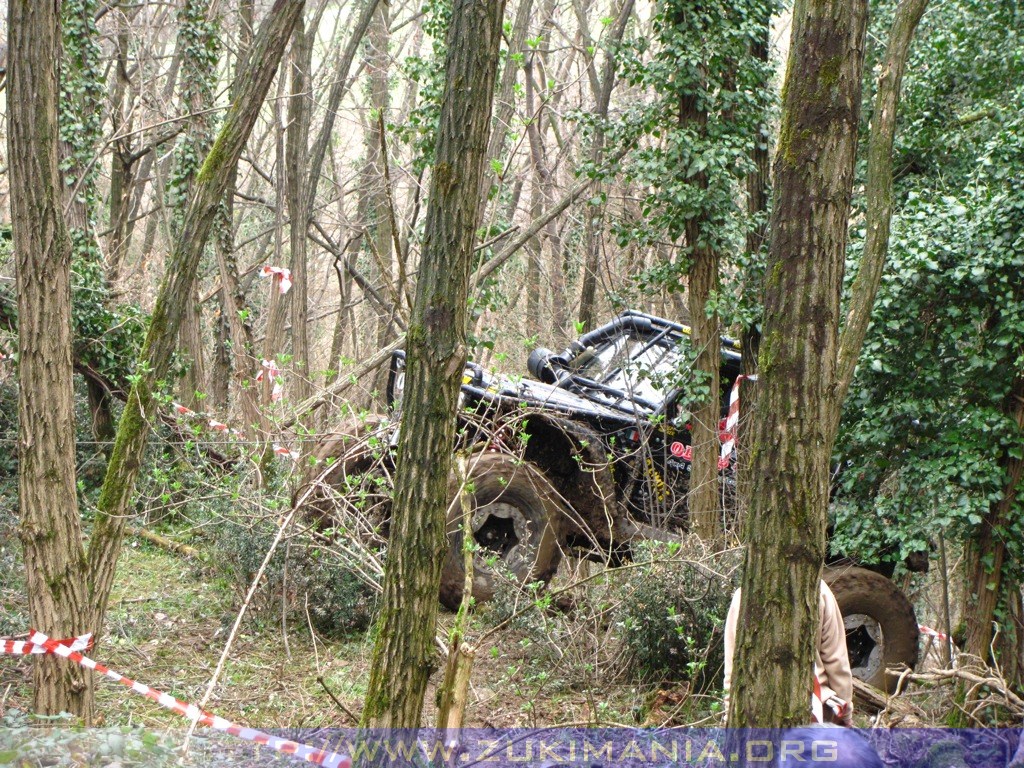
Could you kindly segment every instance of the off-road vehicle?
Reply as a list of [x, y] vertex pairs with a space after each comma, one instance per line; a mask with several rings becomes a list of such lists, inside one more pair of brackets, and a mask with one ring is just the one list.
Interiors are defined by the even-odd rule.
[[[497, 572], [510, 573], [521, 582], [549, 581], [567, 549], [606, 562], [628, 558], [631, 546], [643, 539], [671, 540], [687, 529], [687, 496], [691, 455], [688, 403], [695, 380], [688, 351], [688, 327], [649, 314], [628, 311], [556, 353], [540, 347], [528, 356], [529, 379], [495, 374], [469, 362], [463, 376], [459, 439], [469, 451], [470, 527], [478, 548], [474, 563], [473, 596], [482, 601], [494, 596]], [[848, 644], [856, 677], [886, 688], [885, 665], [916, 662], [919, 631], [912, 606], [885, 574], [837, 558], [826, 574], [846, 619]], [[350, 508], [377, 508], [368, 525], [386, 536], [387, 485], [404, 387], [405, 354], [394, 353], [387, 385], [391, 419], [370, 419], [354, 429], [350, 426], [320, 447], [318, 457], [336, 462], [324, 477], [328, 485], [361, 501]], [[439, 599], [450, 608], [458, 606], [464, 586], [462, 511], [459, 504], [450, 505], [448, 548]], [[722, 432], [730, 393], [741, 372], [741, 354], [738, 342], [721, 338]], [[735, 451], [720, 460], [720, 485], [726, 514], [734, 510]], [[453, 502], [460, 484], [452, 482]]]

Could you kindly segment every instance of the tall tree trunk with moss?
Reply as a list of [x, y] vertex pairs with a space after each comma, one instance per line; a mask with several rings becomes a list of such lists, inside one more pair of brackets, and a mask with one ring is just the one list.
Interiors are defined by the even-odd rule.
[[90, 583], [90, 628], [99, 635], [103, 620], [150, 428], [156, 408], [156, 384], [167, 376], [185, 304], [224, 194], [253, 127], [294, 26], [305, 0], [275, 0], [254, 42], [246, 68], [239, 74], [236, 95], [215, 141], [192, 184], [192, 198], [184, 216], [158, 292], [152, 316], [137, 368], [140, 373], [128, 394], [126, 406], [119, 421], [115, 444], [97, 504], [97, 512], [88, 552]]
[[[58, 70], [61, 57], [61, 29], [58, 4], [13, 0], [8, 5], [9, 54], [8, 79], [8, 157], [10, 161], [11, 210], [19, 321], [19, 530], [26, 572], [31, 625], [55, 638], [77, 635], [88, 629], [89, 595], [76, 492], [75, 435], [72, 354], [70, 268], [72, 245], [62, 212], [62, 185], [58, 167]], [[45, 716], [67, 711], [90, 722], [92, 713], [92, 679], [82, 668], [49, 655], [35, 657], [33, 708]]]
[[448, 32], [445, 79], [418, 284], [407, 340], [408, 364], [404, 417], [399, 440], [390, 550], [384, 580], [383, 600], [362, 720], [364, 726], [396, 728], [419, 726], [427, 680], [437, 664], [434, 642], [442, 559], [446, 547], [445, 524], [457, 401], [466, 354], [467, 293], [476, 230], [480, 216], [480, 198], [505, 0], [455, 0]]
[[775, 162], [774, 203], [766, 277], [764, 333], [760, 353], [760, 393], [754, 418], [751, 453], [752, 497], [744, 535], [747, 546], [729, 721], [731, 726], [782, 727], [807, 723], [818, 616], [818, 589], [825, 549], [831, 412], [836, 378], [839, 314], [858, 126], [867, 0], [798, 0], [794, 9], [792, 39], [785, 83], [779, 144]]
[[[233, 379], [235, 398], [235, 412], [240, 413], [243, 426], [250, 431], [255, 430], [260, 418], [257, 389], [254, 385], [254, 341], [246, 291], [240, 279], [234, 237], [234, 198], [237, 185], [237, 167], [232, 170], [226, 188], [226, 193], [217, 217], [214, 248], [221, 285], [221, 305], [231, 349], [230, 375], [222, 363], [220, 370], [226, 380], [229, 374]], [[234, 101], [239, 83], [237, 75], [246, 68], [253, 36], [254, 0], [240, 0], [237, 10], [237, 40], [235, 70], [236, 77], [232, 79], [231, 100]], [[226, 381], [228, 400], [232, 389]]]

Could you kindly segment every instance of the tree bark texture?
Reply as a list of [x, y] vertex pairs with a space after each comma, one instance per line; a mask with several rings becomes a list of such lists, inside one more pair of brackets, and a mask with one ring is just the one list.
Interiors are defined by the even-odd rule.
[[865, 191], [867, 233], [858, 272], [851, 288], [851, 298], [840, 342], [837, 378], [836, 405], [831, 421], [832, 433], [837, 431], [843, 402], [853, 377], [870, 321], [875, 299], [887, 257], [893, 203], [892, 198], [893, 169], [892, 152], [897, 122], [897, 113], [903, 75], [914, 33], [927, 6], [929, 0], [902, 0], [895, 14], [877, 87], [868, 142], [868, 173]]
[[[690, 215], [684, 226], [690, 263], [688, 278], [688, 305], [690, 313], [691, 341], [696, 351], [695, 368], [703, 385], [708, 388], [707, 395], [694, 403], [691, 422], [692, 428], [693, 461], [687, 498], [688, 510], [693, 531], [704, 540], [714, 542], [721, 538], [722, 528], [719, 517], [718, 470], [719, 448], [718, 424], [720, 416], [719, 393], [719, 371], [721, 363], [719, 320], [717, 313], [708, 315], [707, 305], [712, 293], [719, 288], [719, 253], [707, 243], [708, 215], [702, 210]], [[708, 115], [697, 95], [690, 93], [680, 99], [679, 124], [690, 127], [701, 138], [707, 135]], [[708, 194], [709, 182], [707, 172], [695, 173], [691, 182], [704, 195]]]
[[253, 127], [292, 30], [304, 4], [304, 0], [276, 0], [255, 40], [248, 64], [239, 76], [239, 88], [217, 137], [192, 185], [192, 197], [173, 247], [157, 297], [137, 369], [141, 375], [133, 385], [119, 423], [115, 444], [97, 504], [97, 516], [88, 552], [91, 581], [91, 620], [89, 626], [98, 635], [101, 629], [130, 507], [156, 405], [154, 398], [156, 382], [166, 377], [185, 305], [218, 210], [235, 167]]
[[445, 525], [457, 401], [466, 355], [467, 296], [476, 229], [480, 216], [480, 191], [489, 129], [505, 0], [455, 0], [447, 38], [446, 74], [429, 199], [419, 280], [407, 340], [408, 365], [404, 416], [399, 440], [390, 551], [385, 576], [382, 606], [362, 720], [364, 727], [419, 727], [428, 676], [437, 665], [433, 646], [442, 560], [446, 546]]
[[[361, 186], [362, 225], [366, 235], [365, 243], [369, 248], [376, 268], [370, 279], [384, 288], [391, 297], [392, 306], [389, 312], [377, 314], [374, 345], [378, 348], [386, 346], [393, 338], [393, 317], [401, 312], [401, 298], [395, 287], [394, 272], [394, 235], [392, 218], [390, 214], [391, 192], [386, 166], [388, 162], [384, 132], [385, 124], [380, 118], [390, 109], [389, 80], [389, 2], [379, 2], [367, 31], [365, 55], [370, 110], [365, 137], [366, 159]], [[376, 374], [374, 388], [376, 402], [382, 405], [387, 373], [385, 368]]]
[[[635, 4], [634, 0], [623, 0], [615, 21], [608, 32], [602, 75], [598, 78], [593, 58], [588, 67], [592, 81], [596, 86], [594, 94], [596, 104], [595, 115], [597, 119], [590, 149], [590, 161], [596, 167], [602, 157], [605, 141], [603, 121], [607, 119], [611, 95], [615, 81], [615, 47], [621, 43], [627, 24], [632, 15]], [[601, 235], [605, 213], [605, 204], [587, 206], [585, 241], [585, 260], [582, 274], [579, 319], [584, 331], [593, 330], [597, 321], [597, 283], [603, 239]], [[578, 1], [575, 5], [581, 24], [581, 29], [585, 30], [586, 16]], [[583, 42], [590, 46], [589, 33]]]
[[[1018, 490], [1024, 477], [1024, 460], [1004, 454], [1001, 462], [1005, 480], [999, 499], [993, 503], [980, 524], [980, 531], [968, 540], [965, 566], [966, 582], [961, 617], [965, 632], [962, 651], [979, 657], [987, 663], [992, 663], [991, 652], [997, 608], [1006, 600], [1010, 589], [1019, 589], [1018, 585], [1004, 579], [1003, 566], [1007, 557], [1006, 530], [1017, 507]], [[1005, 411], [1016, 423], [1018, 434], [1024, 433], [1024, 375], [1018, 375], [1006, 400]]]
[[[533, 0], [521, 0], [517, 9], [508, 45], [508, 54], [505, 59], [495, 103], [491, 131], [488, 142], [487, 160], [502, 159], [515, 110], [514, 92], [519, 70], [515, 55], [524, 55], [524, 46], [530, 23]], [[485, 203], [490, 195], [491, 187], [498, 179], [493, 169], [487, 166], [481, 191], [482, 199]]]
[[867, 0], [799, 0], [794, 9], [792, 40], [785, 82], [779, 144], [775, 161], [774, 204], [766, 275], [764, 334], [759, 357], [761, 390], [754, 419], [751, 455], [752, 499], [744, 535], [747, 546], [733, 688], [729, 717], [730, 726], [785, 727], [808, 722], [813, 657], [818, 619], [818, 591], [825, 546], [831, 411], [834, 406], [839, 309], [858, 124]]
[[307, 227], [309, 213], [305, 183], [311, 108], [311, 71], [312, 52], [315, 29], [305, 29], [300, 19], [293, 34], [290, 62], [291, 84], [291, 97], [288, 102], [288, 124], [286, 134], [286, 149], [290, 247], [293, 284], [291, 302], [292, 367], [293, 375], [289, 382], [294, 398], [303, 402], [311, 393], [308, 328]]
[[[530, 116], [526, 128], [534, 174], [531, 184], [539, 189], [545, 208], [550, 209], [554, 206], [554, 174], [548, 162], [547, 150], [542, 132], [543, 102], [537, 105], [535, 94], [536, 88], [534, 79], [535, 53], [530, 53], [525, 57], [523, 66], [525, 82], [526, 109]], [[563, 260], [564, 245], [559, 232], [557, 222], [552, 218], [544, 226], [541, 242], [547, 248], [548, 256], [546, 281], [550, 288], [551, 310], [551, 321], [548, 328], [556, 339], [564, 341], [569, 329], [565, 274]]]
[[[8, 156], [10, 160], [11, 209], [19, 320], [19, 495], [20, 529], [32, 625], [53, 637], [67, 637], [86, 632], [89, 600], [76, 491], [70, 276], [71, 242], [62, 213], [62, 184], [58, 169], [58, 68], [61, 56], [61, 30], [58, 3], [12, 0], [8, 6], [10, 52], [8, 72]], [[35, 712], [48, 716], [67, 711], [90, 722], [92, 713], [92, 680], [81, 667], [45, 654], [36, 657], [33, 672]]]

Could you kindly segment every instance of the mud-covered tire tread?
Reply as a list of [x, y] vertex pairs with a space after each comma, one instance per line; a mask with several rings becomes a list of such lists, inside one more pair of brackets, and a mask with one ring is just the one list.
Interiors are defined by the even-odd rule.
[[[524, 583], [540, 581], [546, 583], [552, 578], [561, 560], [560, 534], [556, 528], [560, 509], [557, 494], [544, 472], [531, 462], [519, 460], [509, 455], [494, 453], [472, 458], [470, 462], [470, 478], [473, 489], [470, 502], [474, 509], [500, 500], [515, 502], [526, 518], [532, 533], [531, 542], [536, 548], [531, 569], [511, 568], [517, 579]], [[461, 602], [465, 579], [462, 548], [462, 512], [458, 503], [451, 506], [447, 528], [448, 544], [443, 565], [439, 597], [442, 604], [455, 611]], [[496, 577], [483, 565], [479, 556], [474, 563], [473, 597], [479, 602], [485, 602], [493, 598], [496, 588]], [[449, 491], [449, 500], [455, 499], [459, 484], [453, 479]]]
[[885, 668], [904, 664], [912, 668], [917, 663], [919, 631], [915, 613], [912, 604], [889, 578], [861, 567], [845, 566], [825, 569], [823, 577], [833, 592], [843, 615], [864, 614], [876, 620], [881, 628], [883, 640], [883, 664], [876, 674], [864, 682], [890, 693], [895, 691], [898, 679], [885, 673]]
[[[383, 417], [372, 416], [368, 418], [353, 417], [343, 422], [324, 438], [313, 455], [316, 460], [308, 470], [292, 500], [294, 505], [317, 479], [322, 475], [321, 483], [341, 495], [352, 492], [347, 478], [358, 478], [361, 485], [376, 483], [375, 478], [381, 476], [384, 449], [371, 449], [366, 442], [373, 433], [384, 433], [387, 422]], [[325, 487], [314, 489], [307, 499], [302, 510], [303, 518], [324, 528], [343, 522], [335, 517], [337, 505]], [[373, 485], [370, 489], [369, 505], [373, 510], [376, 524], [386, 526], [390, 517], [391, 498], [389, 494], [381, 493]], [[333, 462], [325, 475], [324, 466], [327, 461]]]

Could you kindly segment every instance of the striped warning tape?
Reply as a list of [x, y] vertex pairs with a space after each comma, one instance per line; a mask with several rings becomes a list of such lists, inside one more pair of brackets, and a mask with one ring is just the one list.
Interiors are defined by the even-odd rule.
[[261, 268], [259, 273], [260, 277], [266, 277], [273, 276], [273, 282], [278, 282], [280, 293], [283, 295], [289, 291], [292, 285], [292, 275], [290, 269], [266, 265]]
[[730, 393], [729, 407], [722, 436], [722, 443], [719, 462], [719, 469], [723, 469], [729, 466], [731, 455], [736, 443], [736, 433], [739, 420], [740, 402], [740, 383], [745, 380], [753, 382], [757, 382], [758, 376], [754, 375], [741, 375], [736, 378]]
[[851, 704], [832, 692], [828, 697], [824, 696], [817, 674], [812, 674], [812, 682], [811, 710], [815, 723], [825, 723], [825, 708], [827, 707], [834, 715], [828, 722], [848, 724], [852, 711]]
[[[46, 647], [31, 641], [18, 641], [7, 639], [0, 643], [0, 655], [21, 655], [50, 653]], [[81, 651], [88, 650], [92, 644], [92, 634], [88, 633], [76, 637], [51, 641], [59, 645], [65, 646], [74, 651]]]
[[931, 628], [923, 624], [919, 624], [919, 633], [932, 637], [941, 641], [945, 641], [948, 637], [948, 635]]
[[[80, 651], [85, 649], [91, 640], [89, 635], [63, 640], [53, 640], [41, 632], [31, 631], [29, 641], [8, 641], [3, 644], [3, 654], [47, 653], [60, 656], [107, 677], [144, 696], [188, 719], [244, 740], [265, 746], [276, 751], [298, 757], [311, 763], [329, 768], [351, 768], [351, 759], [335, 752], [323, 750], [290, 740], [277, 737], [255, 729], [241, 726], [181, 701], [170, 695], [128, 678], [83, 655]], [[7, 650], [16, 646], [20, 650]]]
[[[242, 439], [246, 439], [243, 432], [213, 418], [208, 418], [207, 425], [210, 429], [225, 434], [233, 435]], [[177, 402], [172, 402], [171, 405], [174, 412], [180, 416], [191, 418], [207, 418], [201, 414]], [[277, 443], [272, 443], [273, 451], [276, 455], [289, 457], [294, 461], [298, 461], [300, 455], [298, 451], [292, 450]]]
[[816, 723], [824, 723], [824, 705], [820, 683], [816, 675], [812, 675], [813, 684], [812, 689], [811, 705], [812, 715]]

